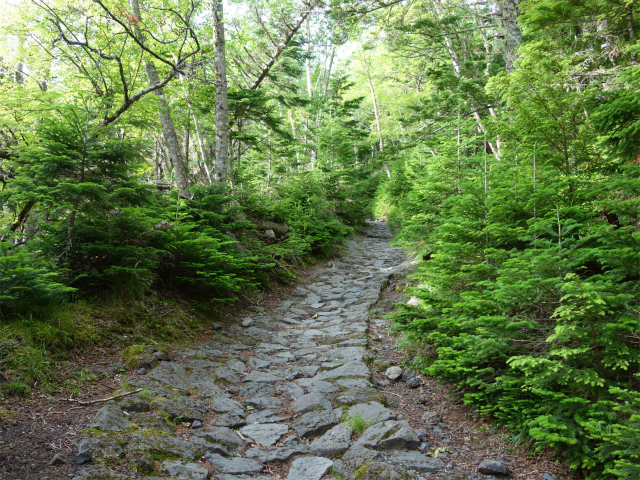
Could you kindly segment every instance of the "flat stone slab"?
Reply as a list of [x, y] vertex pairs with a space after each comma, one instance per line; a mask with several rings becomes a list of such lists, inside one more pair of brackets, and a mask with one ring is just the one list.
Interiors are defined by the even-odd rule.
[[362, 466], [374, 461], [384, 461], [384, 455], [380, 452], [368, 449], [359, 445], [352, 445], [342, 457], [341, 459], [335, 461], [333, 467], [334, 471], [339, 475], [345, 478], [350, 478]]
[[147, 378], [150, 379], [155, 380], [164, 384], [171, 388], [174, 388], [183, 391], [188, 391], [188, 386], [184, 380], [174, 373], [164, 368], [156, 368], [147, 374]]
[[342, 393], [335, 397], [335, 402], [337, 406], [349, 406], [361, 403], [366, 403], [374, 401], [382, 404], [386, 404], [386, 400], [379, 390], [369, 387], [363, 388], [356, 388]]
[[135, 452], [141, 452], [148, 453], [152, 455], [171, 455], [176, 457], [188, 459], [192, 461], [198, 459], [198, 449], [191, 443], [168, 435], [135, 433], [131, 435], [129, 443], [129, 449]]
[[321, 410], [305, 413], [293, 426], [299, 436], [314, 436], [324, 433], [325, 431], [339, 423], [343, 410], [339, 409], [327, 410]]
[[333, 380], [341, 378], [353, 378], [355, 377], [370, 378], [370, 371], [366, 364], [362, 362], [349, 362], [337, 368], [319, 373], [315, 378], [319, 380]]
[[276, 386], [276, 391], [280, 392], [286, 397], [290, 399], [294, 400], [301, 397], [305, 394], [304, 390], [298, 385], [290, 382], [283, 385]]
[[300, 413], [304, 413], [316, 410], [328, 410], [332, 408], [331, 402], [323, 395], [319, 393], [309, 393], [292, 402], [290, 408], [294, 411]]
[[297, 381], [298, 385], [305, 388], [308, 393], [315, 393], [328, 394], [333, 393], [338, 391], [339, 389], [334, 383], [321, 380], [319, 380], [317, 376], [309, 379], [301, 379]]
[[177, 461], [166, 460], [160, 466], [159, 471], [172, 477], [182, 480], [207, 480], [211, 478], [210, 472], [199, 464], [195, 463], [184, 463]]
[[275, 423], [271, 423], [269, 424], [254, 424], [243, 427], [239, 430], [242, 435], [251, 439], [258, 445], [271, 446], [276, 444], [280, 438], [288, 432], [289, 426]]
[[397, 417], [396, 413], [379, 403], [374, 401], [372, 402], [357, 404], [350, 407], [347, 413], [347, 418], [359, 416], [368, 424], [370, 425], [389, 420], [395, 420]]
[[[425, 477], [420, 477], [414, 472], [409, 471], [402, 467], [383, 462], [375, 461], [367, 464], [357, 471], [358, 480], [417, 480]], [[462, 480], [463, 478], [456, 475], [451, 478], [451, 480], [457, 479]]]
[[255, 370], [244, 376], [243, 380], [242, 378], [242, 382], [252, 382], [261, 383], [274, 384], [279, 381], [284, 379], [269, 372], [262, 372]]
[[190, 442], [198, 446], [202, 451], [206, 451], [210, 453], [217, 453], [226, 456], [232, 456], [241, 451], [245, 444], [234, 431], [229, 428], [223, 427], [217, 427], [213, 426], [197, 430], [189, 439]]
[[246, 402], [247, 405], [260, 410], [271, 409], [279, 409], [282, 405], [282, 401], [276, 398], [270, 397], [251, 397]]
[[211, 407], [216, 413], [238, 415], [243, 415], [245, 410], [244, 406], [240, 403], [229, 398], [214, 398], [211, 403]]
[[302, 454], [307, 453], [306, 445], [300, 444], [293, 446], [271, 448], [267, 448], [255, 447], [250, 449], [245, 452], [245, 456], [256, 460], [261, 463], [278, 462], [285, 461], [295, 454]]
[[329, 459], [321, 457], [301, 457], [294, 460], [292, 463], [287, 476], [287, 480], [320, 480], [329, 470], [333, 464], [333, 461]]
[[226, 458], [218, 454], [207, 453], [204, 458], [217, 469], [223, 473], [234, 474], [244, 474], [251, 475], [259, 472], [263, 470], [264, 466], [252, 459], [239, 457]]
[[406, 452], [396, 452], [388, 455], [387, 460], [389, 463], [402, 466], [408, 469], [420, 472], [437, 472], [443, 470], [445, 466], [441, 460], [425, 455], [417, 451], [410, 451]]
[[323, 457], [336, 457], [341, 455], [351, 447], [351, 438], [353, 430], [349, 424], [345, 423], [341, 423], [328, 430], [323, 436], [315, 440], [309, 445], [309, 449], [312, 454]]
[[88, 428], [92, 428], [97, 430], [110, 431], [123, 431], [129, 429], [129, 421], [128, 419], [119, 406], [113, 404], [109, 404], [99, 409], [97, 412], [92, 423], [88, 425]]
[[152, 405], [160, 412], [166, 414], [175, 422], [186, 421], [193, 422], [194, 420], [203, 421], [204, 416], [202, 411], [192, 407], [186, 403], [186, 399], [168, 398], [161, 398], [154, 401]]
[[368, 448], [382, 450], [412, 450], [418, 448], [421, 443], [415, 430], [409, 425], [407, 421], [404, 420], [400, 421], [386, 421], [378, 423], [366, 429], [356, 443]]

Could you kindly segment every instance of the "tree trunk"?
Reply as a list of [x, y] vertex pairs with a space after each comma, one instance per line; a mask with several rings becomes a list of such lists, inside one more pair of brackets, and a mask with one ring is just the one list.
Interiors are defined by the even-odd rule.
[[366, 76], [371, 94], [378, 136], [379, 138], [379, 144], [380, 152], [384, 152], [384, 143], [381, 129], [381, 125], [380, 118], [377, 101], [374, 88], [370, 74], [369, 65], [367, 62], [366, 57], [364, 51], [362, 53], [363, 62], [365, 69]]
[[[187, 177], [181, 156], [180, 148], [174, 123], [172, 119], [170, 108], [165, 96], [162, 87], [153, 91], [157, 98], [158, 113], [162, 129], [163, 136], [168, 150], [170, 159], [173, 169], [177, 187], [181, 190], [188, 188], [188, 184]], [[145, 61], [144, 69], [150, 86], [161, 83], [153, 61]], [[141, 21], [140, 9], [138, 0], [130, 0], [136, 18]], [[144, 43], [144, 36], [135, 22], [135, 33], [141, 43]]]
[[307, 57], [305, 61], [306, 74], [307, 88], [308, 97], [311, 99], [313, 95], [312, 75], [310, 58], [311, 56], [311, 42], [310, 35], [311, 37], [310, 24], [309, 17], [307, 16], [306, 22], [307, 44], [306, 49]]
[[214, 179], [220, 183], [226, 183], [229, 166], [229, 130], [228, 101], [226, 65], [225, 38], [223, 4], [222, 0], [214, 0], [213, 6], [214, 28], [214, 52], [215, 86], [216, 99], [215, 108], [216, 131], [215, 148], [215, 156]]
[[503, 0], [502, 7], [502, 27], [504, 39], [504, 54], [507, 72], [511, 72], [514, 68], [514, 63], [517, 58], [516, 51], [522, 40], [520, 27], [517, 23], [519, 12], [519, 0]]

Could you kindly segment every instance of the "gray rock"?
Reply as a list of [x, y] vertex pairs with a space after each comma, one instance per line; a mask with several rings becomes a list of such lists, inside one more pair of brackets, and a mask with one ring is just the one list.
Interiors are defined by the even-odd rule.
[[264, 466], [252, 459], [238, 457], [226, 458], [218, 454], [207, 453], [204, 458], [217, 469], [223, 473], [232, 474], [246, 474], [251, 475], [259, 472], [263, 470]]
[[410, 388], [417, 388], [422, 384], [422, 380], [418, 377], [414, 377], [406, 381], [406, 386]]
[[261, 463], [278, 462], [286, 461], [292, 456], [296, 454], [307, 453], [307, 447], [299, 443], [295, 445], [290, 446], [271, 448], [265, 448], [255, 447], [250, 449], [245, 452], [244, 456], [254, 459]]
[[229, 398], [222, 397], [218, 397], [213, 399], [211, 405], [212, 410], [218, 413], [225, 414], [227, 413], [235, 415], [243, 415], [245, 410], [244, 406], [240, 403]]
[[366, 349], [362, 347], [344, 347], [327, 351], [324, 355], [326, 361], [351, 362], [361, 362], [368, 354]]
[[333, 410], [322, 410], [305, 413], [293, 426], [299, 436], [316, 436], [321, 434], [330, 428], [339, 423], [342, 413], [341, 409], [338, 408]]
[[146, 399], [141, 398], [138, 394], [133, 394], [121, 398], [116, 401], [116, 403], [123, 411], [135, 413], [145, 412], [149, 412], [151, 409], [150, 401]]
[[422, 423], [425, 424], [436, 424], [440, 422], [441, 421], [441, 417], [439, 413], [435, 411], [426, 411], [422, 416]]
[[274, 395], [274, 385], [267, 383], [262, 383], [250, 382], [245, 384], [240, 385], [237, 392], [238, 395], [243, 397], [260, 396], [270, 397]]
[[249, 361], [249, 365], [254, 369], [256, 369], [267, 368], [273, 364], [273, 362], [269, 360], [258, 358], [250, 358]]
[[226, 456], [232, 456], [239, 452], [243, 448], [244, 443], [234, 431], [229, 428], [223, 427], [209, 427], [198, 430], [189, 439], [190, 442], [198, 446], [201, 450], [213, 453], [217, 453]]
[[211, 324], [211, 327], [213, 331], [218, 331], [223, 329], [223, 328], [222, 324], [215, 322]]
[[153, 430], [161, 432], [165, 432], [171, 434], [176, 429], [165, 418], [159, 415], [150, 415], [140, 414], [136, 419], [136, 423], [141, 430]]
[[128, 480], [129, 477], [125, 477], [117, 472], [102, 465], [96, 465], [85, 469], [78, 475], [72, 478], [72, 480]]
[[183, 480], [208, 480], [211, 476], [209, 471], [197, 463], [183, 463], [179, 461], [165, 460], [160, 466], [159, 471], [170, 476]]
[[181, 364], [177, 362], [171, 361], [162, 361], [159, 363], [159, 367], [173, 373], [175, 373], [178, 377], [182, 378], [186, 377], [187, 373], [185, 367]]
[[304, 395], [293, 402], [290, 407], [293, 411], [300, 413], [304, 413], [319, 409], [324, 410], [328, 410], [332, 408], [331, 402], [323, 395], [319, 393], [311, 393]]
[[246, 317], [242, 320], [241, 325], [244, 327], [249, 327], [253, 325], [254, 324], [254, 320], [253, 319], [249, 317]]
[[327, 474], [333, 463], [330, 459], [319, 457], [301, 457], [294, 460], [292, 463], [287, 476], [287, 480], [319, 480], [326, 474]]
[[507, 463], [502, 461], [491, 459], [483, 459], [480, 463], [478, 467], [478, 472], [485, 474], [494, 475], [510, 475], [510, 471]]
[[91, 461], [92, 459], [92, 455], [89, 449], [84, 451], [80, 452], [74, 457], [74, 462], [78, 465], [83, 465]]
[[359, 379], [338, 379], [336, 382], [339, 386], [345, 389], [352, 389], [371, 388], [373, 384], [367, 380], [357, 378]]
[[314, 440], [309, 446], [310, 452], [314, 455], [325, 457], [336, 457], [341, 455], [351, 447], [351, 437], [353, 430], [349, 424], [345, 423], [341, 423], [328, 430], [323, 436]]
[[153, 370], [145, 376], [148, 378], [155, 380], [164, 384], [168, 386], [182, 391], [188, 391], [188, 386], [179, 376], [172, 372], [164, 368], [158, 368]]
[[107, 369], [109, 372], [117, 374], [120, 373], [124, 372], [128, 369], [127, 368], [124, 364], [117, 363], [108, 366]]
[[348, 378], [358, 377], [369, 378], [370, 374], [369, 370], [366, 364], [362, 362], [349, 362], [342, 366], [328, 371], [323, 371], [314, 377], [319, 380], [327, 380], [343, 378], [343, 377]]
[[213, 426], [226, 427], [234, 429], [242, 427], [246, 424], [243, 417], [238, 415], [228, 413], [219, 416], [213, 420], [212, 424]]
[[246, 402], [247, 405], [255, 408], [260, 410], [269, 409], [280, 409], [282, 405], [282, 401], [276, 398], [262, 397], [252, 397], [254, 398], [249, 398]]
[[78, 446], [79, 454], [87, 451], [90, 451], [92, 458], [109, 459], [114, 459], [124, 457], [123, 443], [118, 438], [98, 438], [91, 437], [80, 440]]
[[155, 464], [153, 458], [149, 455], [144, 454], [134, 457], [131, 462], [132, 466], [138, 471], [142, 473], [153, 473], [155, 470]]
[[261, 423], [272, 423], [286, 421], [290, 419], [290, 416], [278, 416], [280, 415], [279, 411], [270, 410], [269, 408], [265, 410], [259, 411], [249, 414], [246, 419], [246, 424]]
[[242, 382], [251, 382], [262, 383], [273, 384], [283, 379], [283, 378], [267, 372], [261, 372], [254, 370], [248, 374], [243, 378]]
[[547, 473], [543, 474], [543, 480], [557, 480], [557, 478], [550, 474]]
[[392, 381], [396, 381], [400, 379], [403, 373], [403, 369], [397, 366], [391, 366], [393, 367], [389, 367], [386, 371], [385, 374], [388, 379]]
[[191, 427], [193, 429], [199, 429], [203, 427], [203, 423], [200, 421], [196, 420], [192, 422]]
[[341, 459], [335, 461], [333, 468], [335, 472], [345, 478], [350, 478], [362, 466], [374, 461], [384, 461], [383, 453], [368, 449], [359, 445], [352, 445], [342, 457]]
[[227, 366], [232, 370], [237, 373], [243, 373], [246, 371], [246, 367], [245, 363], [239, 360], [232, 359], [227, 361]]
[[54, 466], [66, 464], [69, 462], [69, 458], [66, 454], [62, 453], [56, 453], [52, 458], [48, 464]]
[[120, 407], [114, 404], [108, 404], [100, 409], [96, 414], [92, 423], [87, 426], [90, 428], [106, 431], [123, 431], [129, 429], [129, 421]]
[[143, 367], [137, 369], [135, 373], [138, 375], [146, 375], [147, 371], [148, 370]]
[[402, 466], [406, 468], [420, 472], [437, 472], [443, 470], [445, 466], [441, 460], [427, 456], [417, 451], [410, 451], [406, 452], [396, 452], [388, 455], [387, 460], [389, 463]]
[[194, 420], [203, 421], [203, 412], [194, 408], [187, 403], [187, 401], [192, 399], [161, 398], [153, 401], [152, 406], [156, 408], [158, 411], [167, 415], [175, 422], [193, 422]]
[[129, 449], [134, 452], [140, 452], [147, 453], [151, 455], [158, 455], [162, 456], [170, 455], [191, 460], [196, 460], [198, 456], [198, 450], [192, 443], [170, 436], [159, 434], [149, 434], [133, 433], [130, 438], [129, 443]]
[[383, 395], [377, 390], [368, 386], [367, 388], [360, 388], [349, 390], [338, 395], [335, 400], [337, 406], [349, 406], [361, 403], [366, 403], [374, 401], [384, 405], [387, 403]]
[[392, 465], [388, 463], [375, 461], [366, 464], [359, 469], [358, 468], [357, 475], [358, 480], [416, 480], [423, 477], [419, 477], [413, 472], [411, 472], [402, 467]]
[[382, 450], [411, 450], [420, 447], [420, 441], [416, 432], [410, 426], [407, 421], [389, 421], [381, 422], [366, 429], [356, 443], [367, 448]]
[[159, 361], [173, 361], [173, 358], [168, 354], [164, 352], [156, 351], [152, 353], [152, 357]]
[[304, 390], [301, 387], [294, 383], [287, 383], [282, 385], [278, 385], [275, 389], [284, 396], [290, 399], [294, 400], [301, 397], [305, 394]]
[[416, 377], [417, 373], [416, 370], [412, 369], [408, 369], [403, 372], [403, 373], [401, 377], [401, 381], [406, 382]]
[[218, 367], [213, 370], [214, 375], [221, 380], [228, 383], [236, 383], [239, 379], [239, 378], [235, 371], [228, 367]]
[[300, 379], [297, 383], [301, 386], [306, 389], [307, 393], [315, 393], [328, 394], [333, 393], [339, 390], [337, 386], [334, 383], [321, 380], [317, 376], [310, 379]]
[[389, 420], [395, 420], [397, 416], [394, 412], [388, 409], [378, 402], [373, 401], [354, 405], [350, 407], [347, 413], [347, 418], [359, 416], [368, 424], [370, 425]]
[[[191, 372], [191, 376], [185, 380], [192, 388], [196, 389], [201, 397], [214, 397], [225, 396], [225, 392], [218, 387], [215, 383], [214, 378], [210, 375], [208, 371], [203, 368], [196, 368]], [[218, 364], [212, 364], [213, 366]]]
[[271, 446], [278, 442], [278, 440], [288, 432], [288, 426], [280, 424], [254, 424], [243, 427], [239, 430], [242, 435], [251, 439], [258, 445]]

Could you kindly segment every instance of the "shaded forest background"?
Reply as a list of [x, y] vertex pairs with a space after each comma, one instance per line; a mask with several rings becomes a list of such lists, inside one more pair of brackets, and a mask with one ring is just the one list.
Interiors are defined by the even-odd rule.
[[27, 394], [36, 382], [52, 385], [57, 364], [69, 349], [110, 342], [125, 335], [128, 342], [173, 341], [193, 331], [220, 306], [250, 297], [294, 277], [296, 269], [328, 254], [370, 217], [387, 220], [398, 230], [397, 242], [421, 258], [408, 293], [416, 298], [394, 318], [405, 348], [421, 371], [455, 383], [461, 400], [510, 428], [515, 442], [559, 454], [581, 477], [634, 479], [640, 477], [640, 78], [637, 7], [634, 1], [566, 0], [461, 0], [243, 1], [149, 0], [144, 2], [38, 0], [8, 3], [2, 27], [0, 95], [0, 363], [3, 394]]

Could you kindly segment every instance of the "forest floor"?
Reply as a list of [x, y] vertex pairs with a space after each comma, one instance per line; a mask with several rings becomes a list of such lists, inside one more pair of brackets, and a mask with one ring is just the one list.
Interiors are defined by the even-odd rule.
[[[418, 374], [413, 389], [404, 380], [390, 381], [385, 373], [389, 366], [405, 367], [407, 356], [399, 347], [388, 316], [403, 299], [401, 291], [411, 264], [402, 251], [389, 246], [386, 225], [373, 223], [368, 234], [349, 241], [341, 257], [303, 271], [295, 285], [273, 291], [250, 310], [235, 310], [220, 330], [202, 332], [190, 348], [168, 351], [171, 361], [164, 360], [146, 375], [137, 375], [133, 369], [120, 370], [122, 355], [106, 348], [77, 352], [69, 366], [68, 376], [82, 370], [95, 372], [75, 398], [36, 392], [28, 399], [10, 398], [0, 403], [0, 480], [117, 479], [178, 477], [229, 480], [250, 478], [304, 480], [339, 478], [392, 478], [395, 473], [418, 479], [488, 479], [500, 477], [479, 473], [478, 466], [485, 458], [507, 463], [512, 478], [526, 480], [574, 479], [547, 453], [533, 455], [527, 448], [515, 445], [508, 433], [494, 427], [485, 419], [474, 417], [467, 407], [457, 402], [453, 389], [438, 380]], [[106, 402], [100, 400], [139, 389], [145, 390]], [[78, 464], [83, 450], [91, 452], [86, 463]], [[397, 440], [391, 445], [383, 443], [390, 435]], [[49, 464], [56, 455], [60, 464]], [[230, 431], [233, 438], [222, 441]]]

